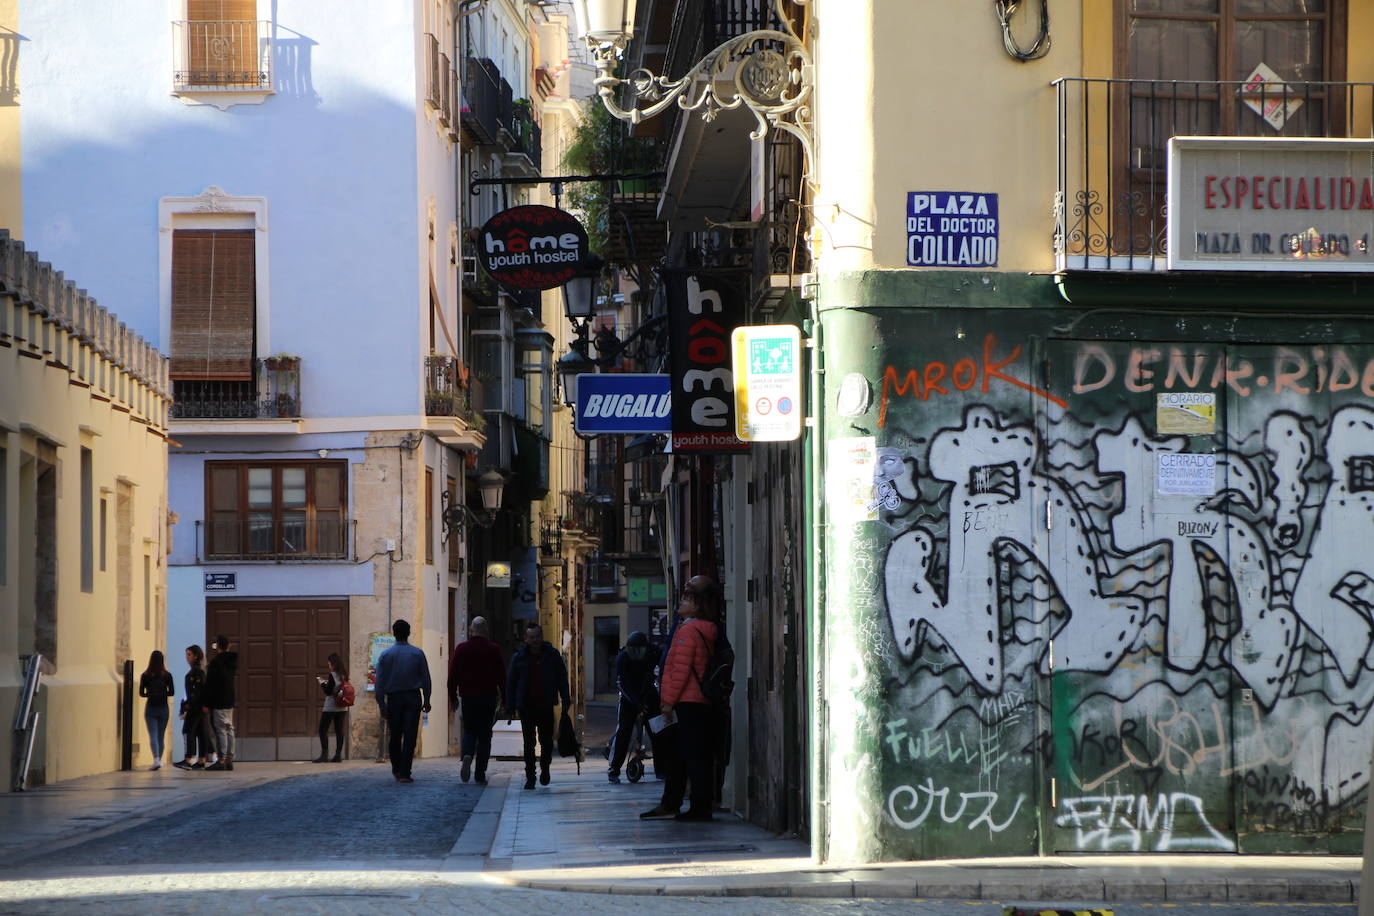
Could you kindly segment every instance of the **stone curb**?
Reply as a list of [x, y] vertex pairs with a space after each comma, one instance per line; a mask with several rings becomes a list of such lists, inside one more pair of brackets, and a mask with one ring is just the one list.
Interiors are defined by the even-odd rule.
[[1359, 896], [1359, 879], [1340, 876], [1279, 878], [1269, 877], [1182, 879], [1171, 883], [1167, 878], [1135, 875], [1118, 880], [1087, 876], [1073, 879], [960, 881], [942, 880], [920, 881], [917, 876], [895, 874], [873, 879], [844, 879], [809, 875], [795, 880], [779, 880], [775, 875], [761, 882], [734, 881], [709, 883], [698, 878], [651, 882], [633, 878], [624, 882], [603, 879], [577, 880], [504, 878], [489, 872], [487, 878], [506, 885], [546, 891], [646, 896], [931, 899], [998, 901], [1015, 900], [1170, 902], [1175, 903], [1223, 902], [1272, 904], [1302, 902], [1357, 903]]

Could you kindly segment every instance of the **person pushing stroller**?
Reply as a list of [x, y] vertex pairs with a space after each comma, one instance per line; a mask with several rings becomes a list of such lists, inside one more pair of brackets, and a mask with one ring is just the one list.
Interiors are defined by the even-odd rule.
[[617, 723], [608, 770], [608, 782], [615, 784], [620, 783], [620, 772], [641, 715], [646, 718], [657, 714], [659, 702], [657, 690], [654, 684], [654, 671], [660, 660], [660, 649], [649, 642], [645, 633], [636, 631], [631, 633], [624, 648], [619, 652], [615, 661], [615, 673], [618, 692]]

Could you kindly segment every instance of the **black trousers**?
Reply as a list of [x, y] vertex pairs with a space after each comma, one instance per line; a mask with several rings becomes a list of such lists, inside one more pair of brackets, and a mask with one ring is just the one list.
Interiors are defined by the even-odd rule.
[[475, 774], [480, 777], [485, 775], [490, 755], [494, 722], [499, 699], [499, 695], [460, 697], [462, 725], [461, 751], [463, 757], [476, 756]]
[[185, 759], [196, 757], [206, 761], [214, 750], [214, 742], [211, 732], [209, 718], [196, 707], [196, 711], [187, 713], [182, 728], [185, 741]]
[[631, 702], [623, 695], [618, 698], [617, 711], [617, 724], [612, 744], [612, 753], [609, 765], [609, 772], [618, 775], [626, 757], [637, 718], [642, 710], [642, 706]]
[[336, 743], [335, 757], [342, 757], [345, 738], [345, 727], [347, 710], [322, 710], [318, 728], [318, 734], [320, 745], [320, 757], [327, 756], [328, 744], [328, 733], [331, 727], [335, 730]]
[[533, 776], [535, 772], [535, 745], [537, 732], [539, 747], [539, 764], [546, 769], [551, 763], [554, 746], [554, 714], [552, 706], [525, 706], [520, 711], [522, 729], [524, 757], [527, 775]]
[[664, 789], [660, 804], [665, 808], [676, 811], [680, 808], [690, 783], [690, 809], [694, 811], [712, 811], [715, 788], [714, 764], [716, 744], [715, 732], [716, 714], [710, 705], [695, 703], [680, 703], [673, 708], [678, 723], [665, 731], [663, 737], [676, 732], [669, 742], [660, 741], [657, 747], [661, 751], [668, 742], [674, 745], [675, 754], [670, 752], [665, 756], [674, 757], [664, 778]]
[[410, 777], [423, 703], [421, 690], [416, 689], [388, 693], [385, 698], [388, 726], [390, 733], [389, 752], [393, 774], [397, 777]]

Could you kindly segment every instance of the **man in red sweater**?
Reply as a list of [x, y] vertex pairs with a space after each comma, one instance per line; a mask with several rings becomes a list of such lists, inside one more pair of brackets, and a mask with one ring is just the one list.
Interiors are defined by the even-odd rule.
[[488, 624], [484, 617], [476, 617], [469, 623], [469, 639], [454, 648], [451, 656], [447, 680], [450, 708], [457, 707], [461, 699], [462, 741], [462, 760], [460, 776], [464, 783], [471, 779], [474, 755], [476, 759], [475, 781], [480, 784], [486, 784], [486, 770], [490, 754], [494, 721], [502, 701], [505, 667], [499, 647], [488, 638]]

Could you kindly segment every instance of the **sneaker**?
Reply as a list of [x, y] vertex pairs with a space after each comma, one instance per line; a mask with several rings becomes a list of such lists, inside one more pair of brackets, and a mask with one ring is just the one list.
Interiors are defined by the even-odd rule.
[[218, 761], [205, 768], [208, 771], [223, 771], [229, 768], [222, 761]]
[[327, 757], [323, 754], [322, 754], [310, 762], [315, 763], [322, 763], [327, 762]]
[[188, 768], [191, 770], [203, 770], [207, 769], [207, 764], [202, 761], [198, 761], [197, 763], [193, 764]]
[[150, 766], [149, 770], [154, 771], [158, 770], [162, 767], [162, 763], [159, 759]]
[[531, 774], [526, 777], [524, 785], [524, 790], [533, 790], [535, 787], [535, 776]]
[[331, 762], [338, 763], [342, 762], [341, 754], [336, 754], [332, 759], [331, 757]]
[[234, 768], [233, 760], [229, 760], [224, 763], [224, 769], [231, 772]]
[[607, 777], [609, 783], [614, 784], [620, 784], [621, 780], [619, 774], [614, 772], [610, 772]]
[[403, 784], [412, 784], [414, 781], [412, 777], [406, 776], [397, 777], [397, 782]]
[[487, 784], [487, 776], [483, 773], [479, 773], [474, 776], [474, 781], [476, 784], [485, 785]]
[[548, 765], [542, 765], [541, 767], [539, 779], [540, 784], [547, 786], [550, 782], [550, 773]]
[[193, 765], [186, 759], [173, 762], [173, 767], [184, 770], [189, 770], [193, 768]]
[[469, 782], [471, 775], [472, 757], [469, 755], [462, 756], [460, 774], [461, 781], [465, 783]]
[[678, 814], [673, 810], [660, 804], [647, 811], [643, 812], [639, 815], [640, 819], [649, 819], [672, 816]]

